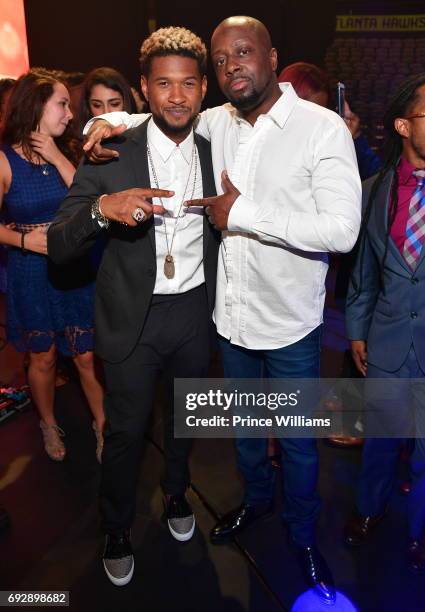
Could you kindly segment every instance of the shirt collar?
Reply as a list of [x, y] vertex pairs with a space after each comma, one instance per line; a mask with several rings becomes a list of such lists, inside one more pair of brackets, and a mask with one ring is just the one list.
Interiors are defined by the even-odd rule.
[[406, 184], [412, 181], [412, 184], [416, 183], [416, 179], [413, 175], [413, 173], [416, 169], [405, 157], [401, 156], [399, 164], [397, 169], [399, 177], [400, 184]]
[[[269, 117], [281, 128], [283, 128], [286, 122], [297, 102], [299, 98], [294, 89], [291, 83], [287, 82], [279, 83], [282, 94], [279, 98], [265, 115], [260, 115], [260, 117]], [[245, 120], [235, 108], [235, 114], [237, 122], [245, 122]]]
[[283, 128], [287, 120], [298, 100], [298, 96], [295, 91], [291, 83], [287, 82], [279, 83], [282, 94], [272, 107], [267, 114], [271, 117], [280, 128]]
[[156, 150], [161, 157], [164, 163], [168, 162], [169, 159], [178, 146], [181, 154], [186, 163], [189, 164], [191, 160], [193, 141], [193, 129], [185, 139], [178, 145], [164, 134], [158, 127], [153, 119], [148, 122], [147, 135], [148, 141]]

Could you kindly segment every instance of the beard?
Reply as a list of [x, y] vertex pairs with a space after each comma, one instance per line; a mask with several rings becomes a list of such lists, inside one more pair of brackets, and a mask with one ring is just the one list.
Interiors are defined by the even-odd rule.
[[226, 95], [228, 99], [232, 104], [233, 106], [239, 110], [250, 110], [257, 107], [261, 103], [262, 99], [262, 94], [254, 88], [244, 96], [236, 97], [231, 94]]
[[198, 116], [198, 113], [195, 113], [189, 117], [185, 124], [178, 125], [174, 125], [170, 123], [161, 115], [157, 115], [152, 113], [152, 117], [157, 127], [167, 135], [168, 134], [179, 135], [184, 133], [189, 132]]
[[265, 83], [261, 90], [257, 88], [251, 79], [251, 88], [246, 93], [242, 93], [240, 96], [232, 94], [231, 90], [225, 93], [227, 98], [237, 110], [244, 111], [249, 111], [255, 109], [263, 102], [267, 95], [267, 92], [270, 86], [270, 82]]

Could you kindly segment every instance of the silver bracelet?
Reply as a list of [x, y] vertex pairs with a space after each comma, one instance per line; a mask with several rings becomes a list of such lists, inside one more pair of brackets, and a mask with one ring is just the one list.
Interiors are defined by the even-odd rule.
[[92, 205], [91, 212], [93, 218], [97, 220], [100, 225], [105, 229], [109, 227], [110, 222], [108, 218], [104, 216], [100, 207], [102, 199], [109, 194], [103, 194], [94, 201]]

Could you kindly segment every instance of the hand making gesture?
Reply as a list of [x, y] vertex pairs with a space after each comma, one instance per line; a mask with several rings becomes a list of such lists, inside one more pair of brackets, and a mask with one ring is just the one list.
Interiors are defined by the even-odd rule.
[[206, 207], [206, 213], [211, 224], [218, 230], [226, 230], [228, 225], [228, 217], [231, 209], [234, 203], [240, 194], [239, 190], [232, 183], [229, 178], [226, 170], [223, 170], [222, 175], [222, 184], [224, 192], [222, 195], [211, 197], [185, 201], [185, 207], [198, 206]]
[[[165, 210], [161, 205], [153, 205], [147, 200], [154, 197], [163, 198], [173, 197], [174, 193], [173, 191], [152, 188], [133, 188], [103, 196], [101, 200], [101, 212], [107, 219], [135, 227], [139, 223], [147, 220], [154, 214], [164, 214]], [[139, 218], [135, 215], [135, 211], [139, 211]]]
[[114, 127], [106, 121], [102, 119], [98, 119], [93, 124], [88, 131], [83, 149], [90, 161], [97, 163], [107, 161], [114, 158], [119, 157], [118, 151], [102, 147], [101, 143], [103, 140], [115, 137], [123, 133], [127, 128], [124, 124]]

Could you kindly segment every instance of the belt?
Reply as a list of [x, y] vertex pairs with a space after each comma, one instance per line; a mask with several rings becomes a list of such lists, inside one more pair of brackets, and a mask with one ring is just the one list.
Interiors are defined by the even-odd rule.
[[48, 223], [30, 224], [23, 224], [17, 223], [13, 224], [14, 229], [19, 232], [22, 233], [26, 233], [30, 232], [35, 229], [40, 227], [45, 228], [47, 229], [51, 223], [52, 222], [46, 222]]

